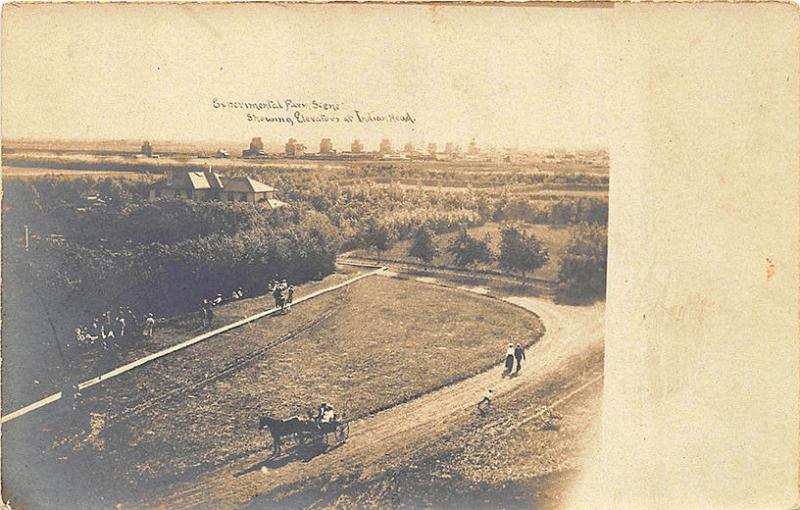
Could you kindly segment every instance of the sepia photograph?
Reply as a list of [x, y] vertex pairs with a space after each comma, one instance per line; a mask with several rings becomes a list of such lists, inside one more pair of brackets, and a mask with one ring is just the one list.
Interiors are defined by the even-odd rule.
[[[4, 4], [2, 37], [2, 504], [13, 509], [346, 509], [790, 508], [798, 492], [798, 364], [798, 121], [797, 10], [780, 4], [701, 7], [585, 3], [501, 4]], [[739, 171], [759, 158], [768, 176]], [[670, 82], [695, 91], [674, 94]], [[713, 158], [697, 167], [686, 158]], [[753, 302], [743, 312], [740, 292]], [[736, 476], [757, 470], [746, 484]]]

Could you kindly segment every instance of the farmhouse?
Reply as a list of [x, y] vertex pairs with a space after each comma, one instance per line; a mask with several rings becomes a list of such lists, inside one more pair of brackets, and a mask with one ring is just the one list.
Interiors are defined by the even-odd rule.
[[281, 207], [286, 204], [274, 198], [274, 188], [265, 184], [248, 177], [237, 177], [224, 180], [224, 188], [221, 193], [222, 199], [228, 201], [244, 201], [252, 203], [267, 203], [273, 208]]
[[211, 171], [197, 171], [195, 172], [180, 172], [172, 174], [167, 180], [154, 184], [149, 191], [149, 200], [155, 200], [162, 198], [184, 198], [194, 200], [210, 200], [239, 201], [251, 203], [266, 203], [273, 209], [287, 205], [274, 197], [275, 190], [270, 186], [248, 177], [238, 177], [228, 178]]

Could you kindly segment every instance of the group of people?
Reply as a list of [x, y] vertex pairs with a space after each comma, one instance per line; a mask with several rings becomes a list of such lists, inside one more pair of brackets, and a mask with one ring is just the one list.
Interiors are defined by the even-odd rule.
[[290, 284], [288, 284], [286, 278], [281, 281], [273, 280], [269, 286], [275, 301], [275, 307], [280, 309], [282, 312], [287, 313], [290, 311], [294, 295], [294, 287]]
[[[522, 368], [522, 363], [525, 358], [525, 352], [520, 343], [515, 346], [509, 342], [506, 352], [505, 361], [505, 370], [504, 375], [509, 375], [513, 373], [518, 374]], [[514, 363], [516, 359], [516, 370], [514, 370]]]
[[[516, 375], [521, 371], [523, 362], [525, 359], [525, 351], [521, 344], [517, 344], [509, 343], [507, 347], [504, 362], [505, 369], [503, 373], [503, 377]], [[494, 396], [494, 389], [488, 388], [477, 406], [479, 414], [484, 415], [491, 408], [492, 400]], [[514, 368], [516, 360], [516, 369]]]
[[[214, 316], [213, 308], [225, 302], [225, 300], [220, 292], [212, 299], [204, 298], [200, 306], [199, 313], [203, 328], [209, 328], [213, 322]], [[240, 287], [232, 291], [228, 301], [233, 301], [241, 299], [244, 297], [243, 289]]]
[[116, 312], [109, 310], [103, 312], [100, 316], [93, 319], [90, 326], [77, 326], [74, 331], [76, 345], [85, 346], [100, 343], [104, 349], [109, 349], [114, 342], [119, 342], [127, 338], [136, 338], [141, 337], [148, 338], [153, 336], [156, 321], [152, 313], [148, 313], [141, 319], [128, 307], [120, 306]]

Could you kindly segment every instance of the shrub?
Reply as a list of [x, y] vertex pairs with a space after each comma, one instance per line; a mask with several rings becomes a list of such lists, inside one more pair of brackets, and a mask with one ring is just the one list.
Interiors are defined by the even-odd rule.
[[408, 254], [413, 257], [417, 258], [426, 263], [430, 263], [437, 254], [438, 250], [430, 232], [426, 227], [422, 226], [417, 229], [413, 239], [411, 246], [409, 247]]
[[585, 299], [604, 296], [606, 288], [607, 254], [607, 230], [604, 226], [589, 224], [582, 224], [575, 228], [570, 241], [562, 258], [559, 273], [559, 281], [564, 293], [571, 297]]

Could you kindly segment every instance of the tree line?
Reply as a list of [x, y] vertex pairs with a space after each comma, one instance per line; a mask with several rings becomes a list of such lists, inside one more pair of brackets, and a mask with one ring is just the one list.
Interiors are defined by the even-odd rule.
[[[10, 179], [4, 182], [3, 237], [8, 255], [12, 255], [24, 225], [28, 225], [32, 235], [30, 252], [24, 257], [26, 266], [37, 275], [36, 282], [50, 282], [47, 295], [63, 297], [67, 303], [78, 296], [98, 303], [125, 299], [126, 303], [144, 302], [166, 311], [182, 311], [204, 296], [242, 287], [251, 295], [262, 292], [267, 279], [277, 274], [299, 282], [333, 272], [337, 252], [357, 248], [374, 248], [383, 252], [399, 241], [413, 238], [416, 254], [425, 255], [426, 237], [459, 231], [445, 250], [457, 265], [466, 267], [495, 260], [501, 268], [527, 275], [547, 263], [547, 249], [534, 237], [515, 227], [502, 230], [499, 254], [495, 255], [485, 239], [473, 239], [466, 230], [490, 221], [503, 222], [547, 223], [561, 225], [586, 224], [580, 241], [570, 248], [575, 252], [561, 278], [565, 287], [576, 293], [604, 290], [604, 276], [592, 271], [605, 265], [604, 227], [608, 211], [607, 199], [569, 197], [554, 201], [538, 201], [503, 193], [493, 196], [482, 193], [431, 193], [394, 187], [377, 187], [366, 184], [347, 189], [306, 172], [277, 174], [273, 182], [280, 197], [293, 205], [277, 212], [257, 204], [172, 200], [146, 201], [147, 184], [135, 181], [109, 178], [62, 178]], [[15, 257], [7, 256], [4, 265], [12, 264]]]
[[[526, 232], [521, 225], [508, 225], [501, 230], [498, 253], [493, 252], [489, 235], [481, 239], [470, 235], [466, 228], [462, 228], [457, 236], [450, 240], [444, 250], [454, 265], [463, 268], [477, 268], [496, 263], [502, 270], [524, 277], [545, 266], [550, 260], [549, 250], [537, 236]], [[574, 299], [592, 299], [604, 296], [606, 285], [607, 255], [607, 232], [604, 226], [590, 224], [580, 224], [572, 229], [570, 239], [561, 257], [558, 278], [561, 292], [567, 297]], [[430, 230], [423, 226], [417, 229], [408, 248], [407, 254], [429, 265], [440, 252], [440, 248]]]

